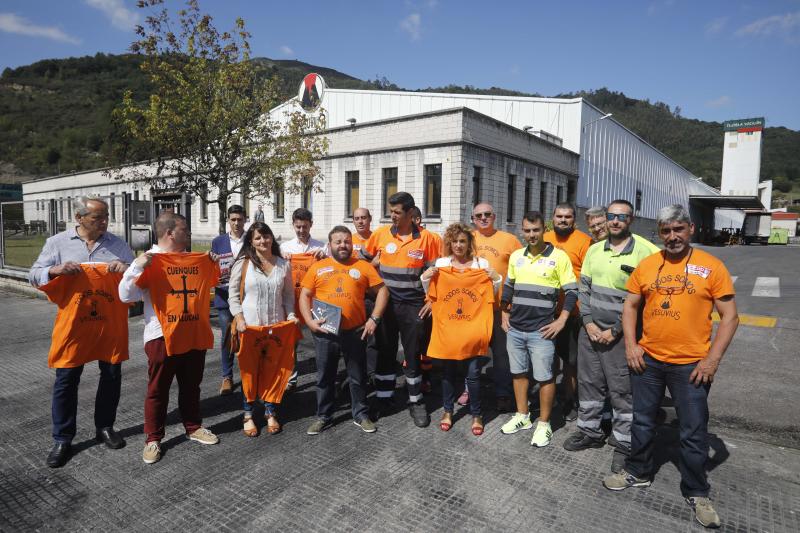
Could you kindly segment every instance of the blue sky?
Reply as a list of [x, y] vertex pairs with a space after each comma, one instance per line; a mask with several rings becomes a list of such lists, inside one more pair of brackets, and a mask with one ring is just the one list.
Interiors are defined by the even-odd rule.
[[[454, 84], [482, 87], [495, 86], [547, 95], [606, 87], [633, 97], [680, 106], [684, 117], [721, 121], [728, 119], [766, 116], [768, 126], [784, 126], [800, 131], [800, 0], [710, 0], [576, 1], [570, 2], [433, 0], [359, 1], [289, 1], [201, 0], [201, 9], [212, 14], [218, 27], [228, 29], [237, 15], [244, 18], [251, 33], [254, 55], [298, 60], [329, 67], [363, 79], [384, 76], [400, 86], [411, 89]], [[125, 52], [134, 37], [132, 26], [144, 18], [135, 0], [3, 0], [0, 4], [0, 68], [19, 66], [49, 58]], [[170, 0], [168, 6], [182, 5]]]

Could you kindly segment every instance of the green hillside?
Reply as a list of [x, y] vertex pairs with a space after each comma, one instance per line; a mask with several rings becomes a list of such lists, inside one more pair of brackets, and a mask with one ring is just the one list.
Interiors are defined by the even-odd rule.
[[[98, 55], [88, 57], [40, 61], [31, 65], [5, 70], [0, 77], [0, 165], [16, 168], [14, 175], [43, 176], [102, 167], [118, 163], [110, 155], [110, 140], [114, 135], [110, 114], [127, 88], [132, 89], [135, 97], [144, 98], [147, 93], [147, 81], [139, 69], [141, 58], [135, 55]], [[722, 149], [722, 124], [680, 117], [680, 110], [660, 102], [655, 103], [629, 98], [621, 93], [600, 89], [595, 91], [556, 95], [562, 97], [583, 96], [604, 111], [614, 113], [615, 118], [682, 165], [711, 184], [718, 185], [721, 171]], [[311, 65], [299, 61], [258, 58], [257, 62], [265, 76], [277, 75], [281, 80], [281, 91], [286, 98], [291, 97], [305, 74], [311, 71], [321, 73], [330, 87], [339, 88], [401, 90], [385, 78], [372, 81], [364, 81], [329, 68]], [[800, 186], [800, 133], [784, 128], [767, 127], [764, 132], [762, 179], [778, 178], [777, 188], [791, 189], [792, 182]], [[426, 91], [525, 96], [539, 96], [495, 87], [487, 89], [452, 86], [422, 89]]]

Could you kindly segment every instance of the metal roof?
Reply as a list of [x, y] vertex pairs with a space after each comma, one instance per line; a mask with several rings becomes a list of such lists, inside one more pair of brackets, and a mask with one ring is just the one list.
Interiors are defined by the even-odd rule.
[[690, 195], [688, 200], [699, 203], [707, 207], [725, 209], [736, 209], [740, 210], [747, 209], [754, 209], [763, 210], [764, 208], [760, 200], [757, 196], [739, 196], [709, 195]]

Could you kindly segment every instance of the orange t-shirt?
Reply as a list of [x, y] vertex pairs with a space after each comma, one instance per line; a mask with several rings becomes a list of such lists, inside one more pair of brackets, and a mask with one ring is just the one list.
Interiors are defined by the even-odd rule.
[[487, 237], [476, 231], [473, 232], [477, 248], [477, 255], [486, 259], [491, 267], [502, 276], [504, 281], [508, 271], [508, 264], [511, 253], [522, 247], [521, 241], [511, 233], [497, 230], [492, 236]]
[[[295, 299], [295, 309], [298, 310], [299, 297], [301, 290], [301, 282], [311, 266], [317, 261], [313, 253], [299, 253], [297, 254], [289, 254], [288, 259], [290, 262]], [[301, 324], [303, 324], [304, 320], [299, 312], [295, 313]]]
[[240, 349], [238, 354], [243, 394], [249, 403], [259, 399], [272, 403], [280, 403], [294, 367], [294, 345], [303, 337], [300, 329], [291, 321], [284, 321], [265, 326], [248, 326], [240, 336]]
[[[357, 258], [359, 257], [359, 253], [363, 248], [369, 238], [362, 238], [357, 232], [353, 232], [352, 235], [353, 250], [352, 257]], [[370, 232], [371, 237], [372, 232]]]
[[210, 291], [218, 282], [220, 271], [218, 264], [210, 259], [208, 253], [158, 253], [153, 255], [152, 261], [137, 280], [136, 284], [140, 287], [149, 290], [151, 302], [162, 328], [168, 356], [185, 353], [191, 350], [205, 350], [213, 347], [214, 339], [210, 324]]
[[492, 283], [485, 270], [471, 269], [460, 271], [451, 267], [439, 268], [438, 274], [431, 280], [428, 296], [432, 303], [432, 334], [426, 355], [432, 358], [454, 360], [463, 360], [487, 354], [492, 333], [494, 296]]
[[663, 362], [678, 364], [688, 364], [705, 358], [710, 348], [712, 327], [713, 300], [735, 293], [732, 280], [728, 271], [721, 261], [705, 251], [693, 248], [690, 255], [678, 261], [665, 260], [664, 251], [643, 259], [628, 280], [626, 288], [630, 293], [642, 295], [645, 301], [642, 317], [643, 323], [643, 335], [639, 343], [653, 358]]
[[128, 305], [119, 300], [118, 286], [123, 274], [109, 272], [106, 263], [83, 263], [79, 274], [58, 276], [38, 289], [46, 294], [49, 300], [58, 306], [47, 364], [51, 368], [74, 368], [95, 360], [116, 364], [128, 359]]
[[362, 326], [366, 320], [366, 312], [364, 302], [365, 295], [368, 288], [379, 286], [383, 284], [383, 280], [371, 264], [351, 257], [346, 263], [341, 263], [332, 258], [326, 258], [314, 264], [308, 271], [302, 281], [301, 286], [311, 291], [314, 297], [321, 301], [340, 307], [342, 311], [341, 330], [349, 330]]

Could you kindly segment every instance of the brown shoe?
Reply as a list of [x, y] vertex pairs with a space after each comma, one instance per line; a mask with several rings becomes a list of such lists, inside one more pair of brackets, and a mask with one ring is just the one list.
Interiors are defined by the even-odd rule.
[[233, 383], [232, 378], [224, 377], [219, 391], [220, 395], [224, 396], [232, 394], [233, 388]]

